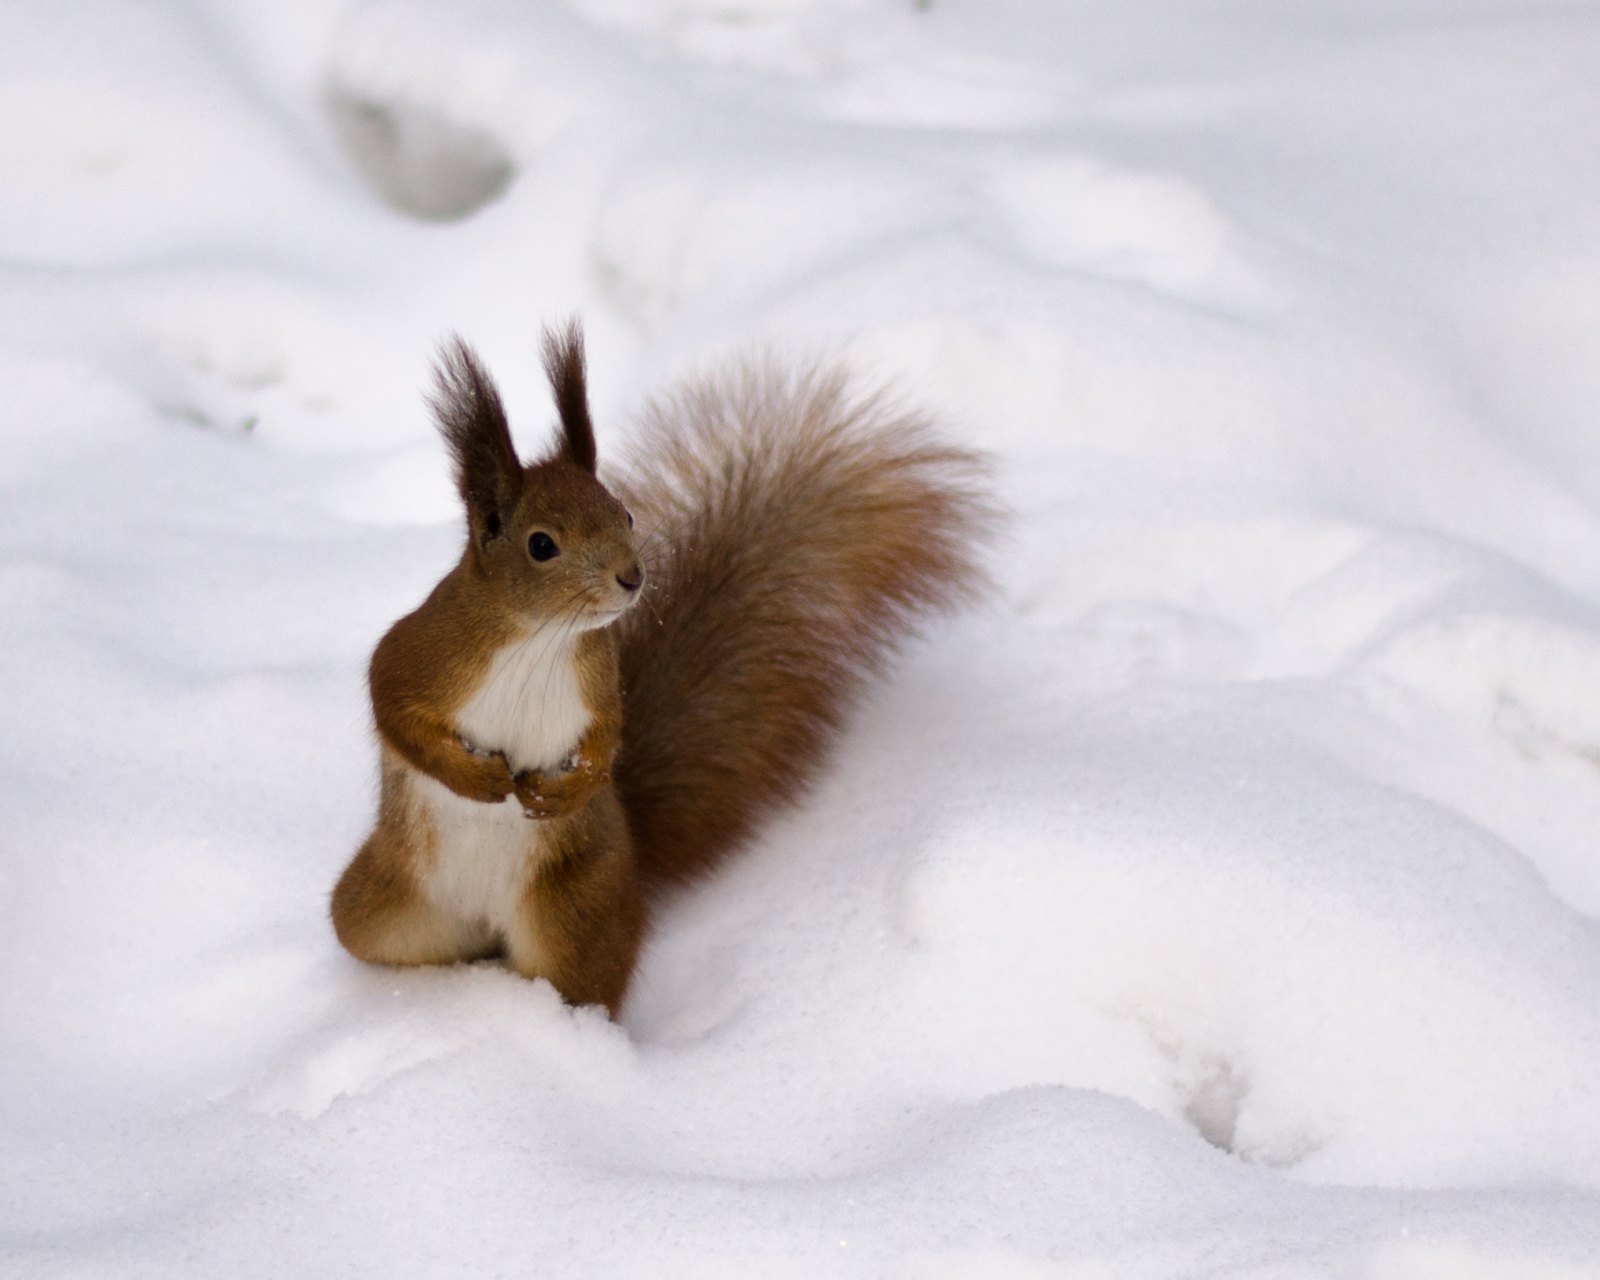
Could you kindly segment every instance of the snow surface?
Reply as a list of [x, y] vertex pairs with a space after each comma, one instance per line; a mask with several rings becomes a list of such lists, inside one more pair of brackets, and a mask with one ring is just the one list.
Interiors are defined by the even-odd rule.
[[[0, 9], [0, 627], [6, 694], [0, 705], [0, 1271], [9, 1277], [492, 1276], [1567, 1280], [1600, 1272], [1600, 5], [1489, 0], [930, 0], [8, 0]], [[531, 447], [551, 420], [534, 355], [539, 324], [576, 310], [587, 319], [603, 450], [665, 380], [745, 348], [835, 352], [942, 413], [951, 436], [994, 452], [1012, 521], [990, 607], [927, 638], [856, 719], [824, 784], [742, 860], [665, 911], [619, 1026], [493, 966], [387, 972], [347, 958], [326, 921], [326, 894], [369, 820], [376, 773], [362, 677], [370, 647], [456, 557], [460, 520], [420, 394], [434, 342], [456, 329], [481, 346]]]

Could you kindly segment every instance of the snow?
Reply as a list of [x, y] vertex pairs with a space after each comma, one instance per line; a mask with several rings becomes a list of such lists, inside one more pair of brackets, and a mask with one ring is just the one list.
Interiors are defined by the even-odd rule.
[[[1600, 174], [1600, 6], [1590, 3], [931, 0], [12, 0], [0, 10], [0, 628], [6, 695], [0, 702], [0, 1272], [16, 1276], [553, 1275], [1033, 1280], [1200, 1276], [1401, 1280], [1564, 1280], [1600, 1274]], [[481, 348], [530, 447], [552, 419], [534, 354], [542, 322], [584, 316], [603, 456], [672, 377], [763, 344], [794, 359], [830, 353], [941, 414], [949, 437], [993, 452], [1010, 520], [989, 605], [918, 644], [854, 720], [823, 783], [737, 862], [664, 909], [619, 1024], [492, 965], [403, 972], [362, 967], [336, 946], [325, 901], [376, 799], [363, 670], [373, 643], [455, 559], [461, 521], [421, 396], [436, 341], [454, 329]]]

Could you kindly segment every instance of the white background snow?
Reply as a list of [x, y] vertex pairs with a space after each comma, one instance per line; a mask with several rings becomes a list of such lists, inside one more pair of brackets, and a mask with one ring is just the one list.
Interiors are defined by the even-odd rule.
[[[1600, 1269], [1600, 4], [1483, 0], [404, 0], [5, 0], [0, 29], [0, 1274], [32, 1277], [471, 1276], [1570, 1280]], [[500, 376], [524, 447], [537, 448], [552, 418], [533, 353], [541, 322], [584, 315], [603, 450], [616, 450], [645, 397], [677, 375], [762, 343], [792, 356], [832, 352], [942, 414], [949, 436], [992, 452], [1012, 519], [990, 605], [919, 644], [854, 721], [823, 784], [739, 862], [665, 911], [619, 1026], [493, 966], [387, 972], [348, 959], [326, 921], [326, 895], [371, 815], [375, 769], [362, 674], [371, 645], [454, 561], [461, 529], [421, 394], [435, 342], [457, 329]]]

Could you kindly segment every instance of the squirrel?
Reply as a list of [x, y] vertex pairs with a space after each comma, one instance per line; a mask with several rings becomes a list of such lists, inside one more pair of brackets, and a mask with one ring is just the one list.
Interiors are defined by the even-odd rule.
[[986, 584], [979, 553], [995, 519], [981, 456], [934, 441], [928, 421], [878, 395], [855, 395], [843, 370], [817, 366], [793, 374], [759, 361], [689, 383], [648, 407], [623, 478], [599, 479], [581, 329], [544, 332], [543, 359], [560, 418], [554, 447], [530, 465], [518, 459], [495, 384], [459, 337], [442, 349], [430, 404], [450, 454], [468, 525], [462, 557], [417, 610], [397, 621], [374, 650], [368, 677], [381, 757], [381, 794], [375, 827], [337, 882], [330, 906], [339, 942], [362, 961], [417, 966], [502, 956], [519, 975], [547, 978], [567, 1002], [619, 1009], [635, 965], [651, 900], [707, 872], [814, 781], [857, 696], [924, 616], [972, 600]]

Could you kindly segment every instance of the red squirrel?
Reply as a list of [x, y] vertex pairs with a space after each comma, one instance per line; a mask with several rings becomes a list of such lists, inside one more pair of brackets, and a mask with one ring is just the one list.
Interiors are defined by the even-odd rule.
[[334, 888], [331, 913], [339, 941], [360, 960], [396, 964], [446, 963], [500, 955], [521, 975], [547, 978], [571, 1004], [599, 1003], [615, 1016], [633, 971], [652, 896], [710, 869], [813, 781], [854, 699], [923, 615], [971, 599], [984, 582], [978, 554], [994, 518], [978, 456], [933, 441], [926, 421], [875, 396], [853, 396], [844, 372], [818, 368], [792, 375], [757, 364], [689, 384], [648, 408], [624, 481], [601, 482], [587, 399], [581, 330], [545, 334], [544, 358], [561, 425], [553, 448], [528, 466], [517, 457], [497, 390], [473, 353], [458, 340], [442, 352], [432, 404], [468, 518], [463, 556], [418, 609], [397, 622], [378, 644], [368, 674], [381, 755], [381, 798], [375, 827]]

